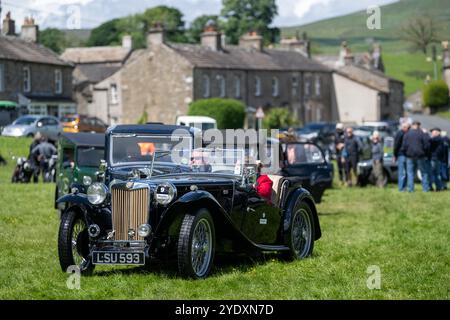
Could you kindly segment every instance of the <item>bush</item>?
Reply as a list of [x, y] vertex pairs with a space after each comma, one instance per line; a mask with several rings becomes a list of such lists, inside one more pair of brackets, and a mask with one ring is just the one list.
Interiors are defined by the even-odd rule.
[[284, 108], [272, 108], [266, 115], [266, 116], [263, 121], [263, 125], [265, 129], [275, 129], [286, 128], [291, 126], [297, 124], [297, 120], [293, 119], [292, 115], [289, 110], [290, 109]]
[[423, 94], [423, 100], [424, 106], [429, 107], [432, 109], [436, 109], [444, 106], [448, 106], [449, 100], [449, 89], [446, 83], [442, 79], [437, 81], [433, 81], [424, 87]]
[[246, 114], [244, 104], [238, 100], [213, 98], [214, 99], [205, 99], [196, 101], [190, 104], [188, 115], [193, 116], [206, 116], [215, 119], [217, 122], [218, 129], [238, 129], [243, 128]]

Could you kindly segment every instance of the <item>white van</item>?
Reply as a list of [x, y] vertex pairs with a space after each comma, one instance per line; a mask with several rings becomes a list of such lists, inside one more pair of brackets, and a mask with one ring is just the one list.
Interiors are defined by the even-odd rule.
[[217, 129], [217, 123], [215, 119], [209, 117], [201, 116], [179, 116], [176, 121], [176, 125], [185, 126], [196, 128], [200, 130], [205, 131], [209, 129]]

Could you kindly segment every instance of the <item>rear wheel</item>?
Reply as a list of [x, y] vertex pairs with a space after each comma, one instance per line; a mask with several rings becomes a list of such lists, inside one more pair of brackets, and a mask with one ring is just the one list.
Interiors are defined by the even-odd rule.
[[70, 209], [62, 215], [61, 220], [58, 239], [58, 247], [59, 259], [61, 267], [64, 272], [71, 266], [75, 266], [79, 267], [81, 273], [86, 274], [91, 274], [95, 267], [89, 257], [89, 237], [87, 227], [82, 215], [82, 214], [74, 210]]
[[178, 248], [177, 252], [178, 256], [178, 267], [180, 274], [186, 277], [198, 279], [207, 277], [212, 267], [215, 249], [215, 232], [213, 220], [209, 212], [205, 209], [200, 209], [194, 214], [189, 214], [185, 215], [181, 226], [178, 243]]
[[294, 209], [289, 230], [287, 236], [287, 246], [290, 248], [286, 257], [290, 260], [302, 259], [308, 257], [312, 254], [314, 246], [314, 223], [312, 211], [309, 205], [304, 202], [300, 202]]

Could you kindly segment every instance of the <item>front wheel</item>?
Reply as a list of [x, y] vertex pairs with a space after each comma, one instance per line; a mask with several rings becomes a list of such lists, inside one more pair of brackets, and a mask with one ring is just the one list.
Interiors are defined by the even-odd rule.
[[178, 243], [178, 248], [177, 252], [178, 256], [178, 268], [181, 275], [190, 278], [199, 279], [207, 277], [212, 267], [215, 249], [215, 232], [213, 220], [209, 212], [205, 209], [200, 209], [194, 214], [186, 214], [183, 220], [180, 231]]
[[82, 274], [90, 274], [95, 267], [89, 257], [89, 238], [87, 226], [81, 214], [74, 210], [70, 209], [62, 214], [58, 238], [58, 249], [59, 259], [61, 267], [64, 272], [71, 266], [77, 266]]
[[295, 209], [291, 218], [291, 222], [287, 236], [287, 246], [290, 248], [286, 257], [290, 260], [302, 259], [310, 256], [313, 252], [315, 235], [314, 234], [314, 222], [312, 211], [309, 205], [305, 202], [301, 202], [296, 205]]

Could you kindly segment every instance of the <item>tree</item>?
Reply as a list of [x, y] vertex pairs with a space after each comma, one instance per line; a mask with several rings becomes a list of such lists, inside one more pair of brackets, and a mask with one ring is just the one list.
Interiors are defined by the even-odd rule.
[[39, 32], [39, 42], [46, 47], [50, 49], [59, 54], [61, 54], [67, 46], [67, 43], [64, 32], [58, 29], [53, 28], [49, 28]]
[[227, 99], [214, 98], [210, 99], [197, 100], [190, 105], [188, 114], [191, 116], [207, 116], [216, 120], [217, 122], [218, 129], [238, 129], [243, 128], [246, 114], [244, 104], [240, 101], [232, 99]]
[[218, 23], [219, 17], [216, 15], [203, 15], [198, 17], [192, 22], [188, 31], [187, 38], [188, 36], [188, 41], [192, 43], [199, 43], [201, 39], [201, 35], [203, 32], [206, 25], [209, 21], [213, 21], [217, 26], [219, 22]]
[[224, 26], [224, 30], [228, 41], [233, 44], [237, 44], [242, 35], [250, 31], [258, 31], [263, 37], [266, 42], [273, 42], [274, 34], [278, 34], [277, 29], [272, 29], [269, 27], [278, 13], [278, 9], [275, 0], [223, 0], [223, 7], [221, 13], [222, 17], [225, 19]]
[[288, 109], [284, 108], [272, 108], [267, 114], [263, 121], [263, 127], [266, 129], [275, 129], [286, 128], [296, 124], [296, 123]]
[[445, 81], [441, 80], [433, 81], [426, 85], [423, 91], [423, 100], [424, 106], [430, 107], [433, 111], [438, 108], [448, 106], [449, 102], [449, 89]]
[[88, 46], [100, 46], [117, 45], [120, 41], [119, 37], [120, 31], [118, 28], [118, 24], [121, 19], [113, 19], [102, 24], [98, 27], [92, 30], [90, 37], [87, 43]]
[[412, 43], [412, 49], [416, 51], [419, 50], [426, 54], [427, 54], [427, 49], [430, 44], [439, 42], [438, 30], [438, 26], [431, 17], [424, 15], [426, 16], [417, 17], [410, 19], [401, 29], [401, 38], [406, 41]]

